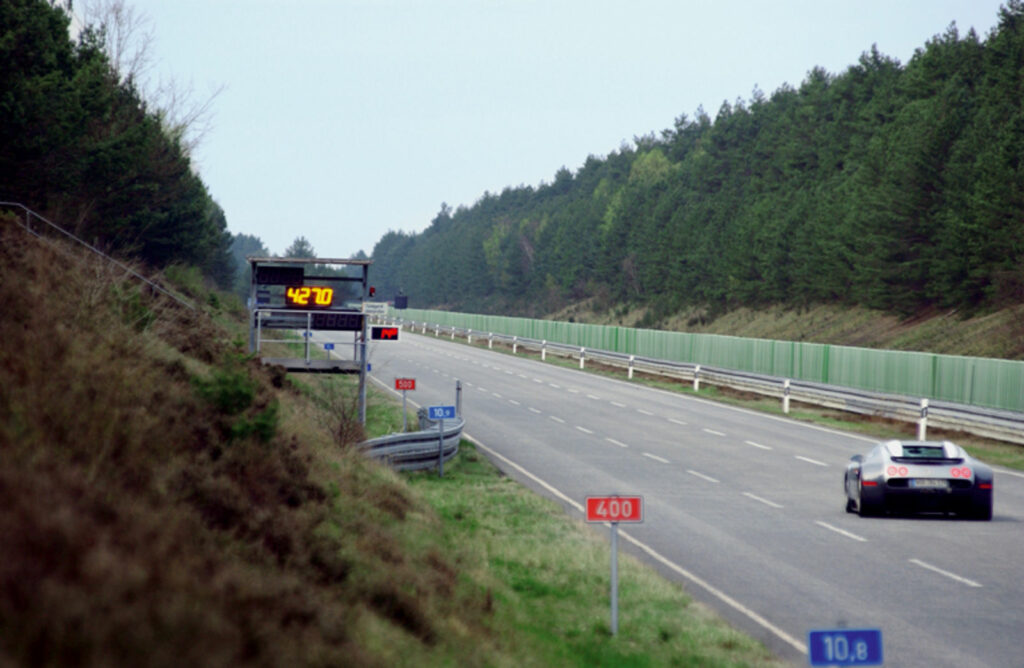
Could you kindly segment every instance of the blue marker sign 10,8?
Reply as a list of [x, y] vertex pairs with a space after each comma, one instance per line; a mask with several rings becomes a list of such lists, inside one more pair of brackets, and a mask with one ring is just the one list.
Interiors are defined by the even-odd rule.
[[835, 629], [810, 631], [808, 635], [808, 646], [810, 666], [849, 666], [882, 665], [883, 659], [881, 630], [876, 629]]

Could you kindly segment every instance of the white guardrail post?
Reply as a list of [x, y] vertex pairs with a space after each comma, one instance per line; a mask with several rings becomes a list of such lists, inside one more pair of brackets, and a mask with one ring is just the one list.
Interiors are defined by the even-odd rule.
[[472, 331], [470, 328], [467, 333], [467, 342], [468, 344], [472, 344]]
[[546, 340], [543, 340], [541, 346], [541, 360], [544, 361], [546, 360], [546, 344], [547, 344]]
[[581, 347], [580, 350], [579, 367], [580, 369], [584, 369], [585, 352], [585, 348]]
[[[865, 415], [878, 415], [918, 424], [918, 439], [926, 439], [929, 420], [939, 428], [963, 431], [989, 438], [1024, 444], [1024, 412], [995, 409], [983, 406], [952, 404], [940, 400], [932, 407], [928, 399], [901, 395], [892, 395], [761, 374], [713, 368], [708, 373], [712, 383], [774, 397], [779, 397], [779, 382], [783, 383], [783, 412], [788, 413], [793, 395], [802, 402]], [[679, 362], [641, 358], [645, 372], [684, 379], [692, 373], [693, 390], [699, 393], [702, 367]], [[591, 349], [590, 354], [613, 365], [627, 367], [630, 380], [635, 376], [636, 356]], [[524, 345], [541, 347], [542, 358], [546, 358], [546, 349], [550, 346], [571, 356], [575, 346], [523, 338]], [[263, 312], [257, 310], [255, 341], [257, 351], [261, 343]], [[512, 339], [512, 354], [518, 353], [519, 337], [497, 335], [503, 340]], [[423, 334], [428, 328], [440, 326], [425, 322], [409, 324], [412, 329], [421, 324]], [[493, 349], [494, 331], [488, 334], [488, 348]], [[582, 369], [586, 351], [580, 348]]]

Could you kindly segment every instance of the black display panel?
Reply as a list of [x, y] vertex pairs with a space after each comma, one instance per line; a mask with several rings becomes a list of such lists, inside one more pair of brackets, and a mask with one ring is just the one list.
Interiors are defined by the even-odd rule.
[[320, 312], [312, 314], [311, 329], [316, 330], [353, 331], [362, 331], [365, 314], [354, 312]]
[[304, 268], [300, 267], [293, 267], [257, 266], [256, 271], [256, 283], [259, 285], [271, 285], [302, 286], [304, 281]]

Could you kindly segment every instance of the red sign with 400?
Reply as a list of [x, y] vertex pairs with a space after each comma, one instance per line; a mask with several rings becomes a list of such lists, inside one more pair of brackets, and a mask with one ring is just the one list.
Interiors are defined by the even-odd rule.
[[614, 495], [610, 496], [586, 497], [586, 522], [629, 522], [636, 523], [643, 522], [643, 496], [625, 496]]

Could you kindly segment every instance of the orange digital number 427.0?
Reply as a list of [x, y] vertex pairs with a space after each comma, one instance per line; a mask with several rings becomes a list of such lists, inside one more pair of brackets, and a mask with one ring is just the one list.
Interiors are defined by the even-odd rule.
[[289, 287], [286, 291], [286, 299], [288, 304], [294, 306], [331, 306], [333, 299], [333, 289], [329, 287], [315, 286], [303, 286], [301, 287]]

